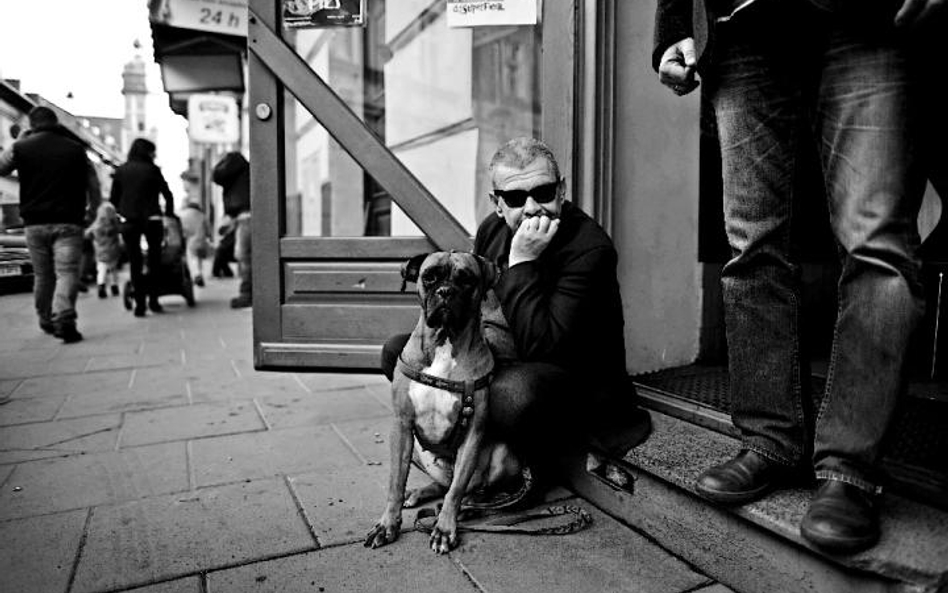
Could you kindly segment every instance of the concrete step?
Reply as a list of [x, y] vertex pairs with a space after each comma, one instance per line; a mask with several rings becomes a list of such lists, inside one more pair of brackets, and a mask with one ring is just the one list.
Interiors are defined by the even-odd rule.
[[818, 551], [801, 538], [798, 527], [813, 492], [801, 489], [778, 491], [758, 502], [734, 508], [718, 507], [695, 495], [692, 482], [706, 468], [724, 461], [738, 451], [738, 440], [689, 422], [652, 411], [654, 431], [648, 440], [621, 459], [606, 459], [592, 454], [570, 458], [567, 470], [572, 488], [582, 496], [720, 582], [740, 592], [885, 592], [948, 593], [948, 512], [890, 494], [883, 495], [881, 514], [882, 539], [875, 548], [855, 555], [833, 556]]

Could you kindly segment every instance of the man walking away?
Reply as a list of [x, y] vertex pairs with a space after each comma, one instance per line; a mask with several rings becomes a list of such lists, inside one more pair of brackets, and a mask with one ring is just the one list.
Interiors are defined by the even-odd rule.
[[101, 197], [98, 179], [82, 145], [70, 136], [60, 124], [54, 111], [44, 106], [37, 106], [29, 112], [30, 130], [0, 155], [0, 175], [6, 176], [17, 170], [20, 184], [20, 213], [25, 225], [25, 235], [34, 270], [34, 300], [41, 330], [61, 338], [66, 344], [80, 341], [82, 337], [76, 326], [77, 315], [75, 305], [79, 287], [84, 225], [87, 218], [87, 202], [90, 212], [95, 212]]
[[212, 170], [212, 180], [222, 187], [225, 214], [232, 220], [235, 227], [235, 239], [234, 254], [237, 261], [240, 280], [238, 296], [232, 299], [230, 304], [232, 308], [242, 308], [252, 306], [251, 242], [251, 221], [249, 163], [240, 152], [235, 151], [225, 154]]

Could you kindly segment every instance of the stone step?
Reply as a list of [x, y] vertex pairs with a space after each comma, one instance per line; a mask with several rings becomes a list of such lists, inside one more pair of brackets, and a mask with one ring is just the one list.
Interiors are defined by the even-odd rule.
[[800, 489], [778, 491], [759, 501], [739, 507], [726, 508], [713, 505], [694, 494], [693, 479], [706, 468], [726, 460], [738, 450], [739, 442], [734, 438], [652, 410], [654, 431], [648, 440], [621, 459], [606, 459], [593, 454], [573, 457], [566, 463], [571, 487], [582, 496], [720, 582], [740, 592], [781, 592], [822, 593], [894, 591], [924, 593], [948, 593], [948, 512], [890, 494], [883, 495], [881, 511], [882, 538], [875, 548], [853, 555], [839, 556], [824, 554], [802, 539], [798, 527], [813, 492]]

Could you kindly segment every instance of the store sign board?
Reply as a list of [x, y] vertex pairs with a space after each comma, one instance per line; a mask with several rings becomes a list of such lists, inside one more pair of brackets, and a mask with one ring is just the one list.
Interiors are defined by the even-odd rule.
[[243, 36], [247, 35], [248, 0], [149, 0], [150, 22], [180, 28]]
[[499, 26], [514, 25], [536, 25], [538, 16], [538, 0], [447, 0], [447, 27]]
[[240, 126], [237, 102], [234, 97], [225, 95], [203, 94], [194, 94], [188, 98], [188, 134], [192, 141], [204, 143], [233, 143], [238, 141], [240, 137]]
[[365, 26], [366, 0], [283, 0], [283, 23], [288, 28], [300, 29], [305, 28], [323, 28]]

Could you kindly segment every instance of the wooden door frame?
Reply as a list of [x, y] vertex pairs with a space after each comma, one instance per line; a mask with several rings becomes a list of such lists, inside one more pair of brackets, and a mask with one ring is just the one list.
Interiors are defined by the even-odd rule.
[[[284, 40], [280, 0], [249, 0], [248, 31], [250, 146], [254, 304], [253, 311], [254, 359], [256, 369], [307, 369], [311, 344], [298, 344], [284, 340], [284, 262], [291, 260], [307, 261], [317, 257], [350, 257], [370, 260], [403, 261], [412, 255], [436, 249], [471, 250], [472, 239], [465, 229]], [[295, 97], [359, 165], [385, 188], [408, 217], [427, 234], [421, 238], [323, 238], [283, 237], [286, 227], [286, 198], [285, 123], [289, 100]], [[542, 40], [558, 40], [543, 45], [541, 68], [541, 136], [559, 158], [568, 184], [577, 179], [575, 153], [577, 64], [575, 52], [578, 22], [583, 4], [582, 0], [543, 3]], [[367, 352], [356, 347], [350, 355], [364, 364]], [[347, 355], [342, 351], [338, 359], [343, 366]]]

